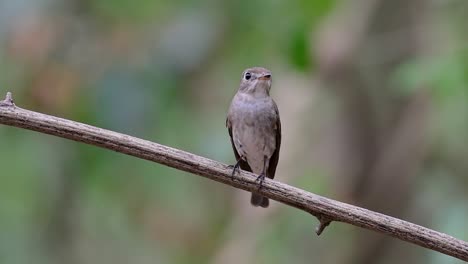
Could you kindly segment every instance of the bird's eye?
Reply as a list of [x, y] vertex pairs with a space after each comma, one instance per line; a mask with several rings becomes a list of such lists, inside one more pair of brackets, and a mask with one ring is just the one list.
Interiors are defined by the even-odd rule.
[[246, 72], [244, 76], [245, 80], [247, 80], [251, 79], [252, 76], [250, 72]]

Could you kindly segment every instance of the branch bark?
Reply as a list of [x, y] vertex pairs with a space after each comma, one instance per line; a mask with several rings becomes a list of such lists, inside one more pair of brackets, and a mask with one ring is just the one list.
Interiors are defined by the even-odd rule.
[[242, 170], [236, 177], [231, 177], [232, 168], [225, 164], [187, 152], [162, 145], [127, 135], [64, 119], [20, 108], [14, 104], [10, 93], [8, 93], [6, 99], [0, 102], [0, 123], [7, 125], [40, 132], [104, 148], [161, 164], [180, 170], [191, 173], [244, 190], [258, 193], [269, 198], [312, 214], [319, 219], [320, 224], [317, 230], [318, 235], [332, 221], [342, 222], [378, 232], [430, 249], [449, 255], [468, 262], [468, 243], [445, 234], [405, 221], [355, 206], [323, 197], [271, 179], [265, 179], [262, 189], [258, 189], [258, 185], [255, 181], [256, 175]]

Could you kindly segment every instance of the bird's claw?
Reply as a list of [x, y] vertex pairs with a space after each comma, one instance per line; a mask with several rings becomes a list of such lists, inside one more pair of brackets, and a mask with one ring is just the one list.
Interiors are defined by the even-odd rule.
[[263, 173], [262, 173], [256, 178], [255, 182], [259, 181], [259, 185], [258, 190], [260, 190], [261, 189], [265, 178], [265, 174]]
[[227, 167], [232, 168], [231, 178], [233, 179], [236, 172], [236, 170], [239, 175], [240, 173], [240, 162], [238, 162], [234, 165], [230, 165]]

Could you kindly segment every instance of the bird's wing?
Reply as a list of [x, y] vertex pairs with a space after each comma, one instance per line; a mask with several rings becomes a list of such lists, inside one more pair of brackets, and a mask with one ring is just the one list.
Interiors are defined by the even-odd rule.
[[245, 160], [238, 160], [240, 159], [240, 155], [239, 155], [235, 146], [233, 136], [231, 123], [228, 116], [226, 120], [226, 126], [228, 129], [229, 134], [232, 146], [236, 160], [236, 162], [239, 161], [239, 162], [239, 165], [241, 169], [247, 171], [252, 172], [252, 170], [249, 165]]
[[278, 109], [276, 103], [273, 102], [273, 103], [275, 110], [277, 119], [276, 120], [276, 147], [274, 152], [270, 159], [267, 173], [267, 177], [273, 179], [275, 175], [276, 169], [278, 162], [281, 143], [281, 123]]

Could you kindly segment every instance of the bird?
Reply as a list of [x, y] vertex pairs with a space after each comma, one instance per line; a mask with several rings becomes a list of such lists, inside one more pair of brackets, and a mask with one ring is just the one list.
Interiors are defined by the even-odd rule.
[[[226, 120], [226, 126], [228, 130], [234, 154], [236, 159], [236, 163], [233, 167], [232, 176], [240, 169], [251, 172], [258, 175], [256, 181], [259, 181], [259, 188], [261, 188], [265, 177], [272, 179], [274, 178], [278, 162], [281, 143], [281, 123], [278, 108], [275, 102], [270, 96], [270, 92], [272, 81], [272, 73], [268, 69], [261, 67], [252, 67], [243, 71], [239, 88], [232, 100], [229, 108]], [[256, 193], [252, 193], [251, 202], [253, 206], [265, 208], [269, 206], [269, 199]]]

